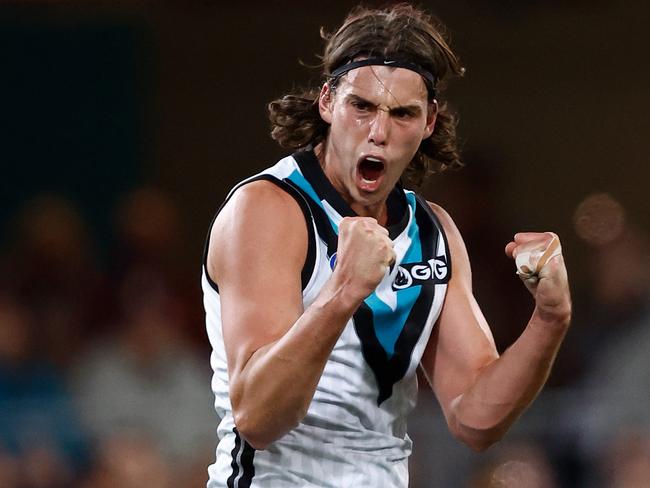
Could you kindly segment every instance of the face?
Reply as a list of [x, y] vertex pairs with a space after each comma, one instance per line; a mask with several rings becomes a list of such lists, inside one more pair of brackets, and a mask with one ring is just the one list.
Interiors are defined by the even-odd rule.
[[340, 81], [333, 93], [327, 84], [322, 89], [319, 102], [320, 117], [330, 124], [330, 131], [324, 147], [324, 155], [321, 161], [325, 172], [332, 184], [359, 215], [372, 215], [378, 206], [383, 206], [389, 194], [414, 156], [422, 140], [429, 137], [433, 132], [436, 110], [435, 102], [428, 102], [427, 90], [421, 75], [407, 69], [378, 66], [366, 66], [348, 72]]

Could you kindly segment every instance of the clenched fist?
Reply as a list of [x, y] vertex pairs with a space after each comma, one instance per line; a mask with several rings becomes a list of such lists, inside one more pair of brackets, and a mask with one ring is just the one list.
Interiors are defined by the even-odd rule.
[[506, 254], [515, 260], [517, 265], [517, 272], [536, 301], [536, 311], [544, 321], [568, 323], [571, 313], [571, 301], [567, 275], [558, 236], [550, 232], [538, 233], [526, 232], [515, 234], [513, 242], [508, 243], [505, 249]]
[[362, 300], [372, 293], [386, 274], [388, 267], [395, 261], [395, 254], [393, 248], [393, 243], [389, 237], [388, 230], [381, 226], [374, 218], [366, 217], [345, 217], [339, 224], [339, 234], [336, 266], [333, 273], [336, 278], [351, 285], [350, 289]]

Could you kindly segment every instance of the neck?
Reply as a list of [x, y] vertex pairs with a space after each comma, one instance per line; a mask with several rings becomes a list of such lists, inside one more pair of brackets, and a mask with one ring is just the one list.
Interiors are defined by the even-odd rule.
[[345, 186], [340, 184], [336, 179], [328, 170], [332, 166], [329, 165], [332, 151], [328, 151], [326, 142], [321, 142], [314, 149], [315, 154], [325, 175], [332, 185], [355, 213], [361, 217], [371, 217], [377, 220], [380, 225], [386, 226], [388, 219], [386, 197], [377, 202], [367, 203], [363, 203], [356, 200], [345, 190]]
[[370, 205], [363, 205], [356, 203], [357, 204], [348, 202], [355, 213], [361, 217], [371, 217], [376, 219], [380, 225], [385, 226], [387, 225], [388, 218], [387, 211], [387, 206], [385, 201], [376, 204]]

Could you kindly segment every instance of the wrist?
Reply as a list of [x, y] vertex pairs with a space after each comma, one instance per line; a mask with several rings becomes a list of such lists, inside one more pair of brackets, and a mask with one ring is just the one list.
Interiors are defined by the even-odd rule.
[[342, 279], [334, 274], [324, 288], [323, 305], [329, 305], [341, 310], [342, 313], [352, 315], [361, 304], [368, 294], [353, 283], [352, 279]]
[[566, 330], [570, 324], [571, 316], [571, 306], [567, 304], [561, 304], [563, 305], [549, 306], [536, 306], [532, 317], [533, 321], [539, 323], [544, 327], [562, 330]]

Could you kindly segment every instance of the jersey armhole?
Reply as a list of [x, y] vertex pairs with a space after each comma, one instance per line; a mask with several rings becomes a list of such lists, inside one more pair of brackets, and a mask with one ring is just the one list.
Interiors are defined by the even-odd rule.
[[304, 291], [310, 280], [315, 266], [316, 252], [316, 246], [315, 235], [312, 223], [312, 218], [311, 211], [304, 197], [293, 187], [282, 180], [268, 174], [263, 174], [251, 178], [244, 181], [232, 189], [215, 214], [209, 226], [203, 252], [202, 264], [203, 272], [210, 286], [218, 293], [218, 284], [209, 276], [207, 265], [207, 259], [211, 232], [217, 216], [228, 202], [236, 190], [251, 182], [262, 180], [268, 181], [276, 185], [293, 197], [298, 204], [304, 216], [308, 234], [308, 246], [305, 261], [301, 273], [301, 278], [302, 290]]
[[442, 236], [444, 244], [445, 249], [445, 253], [447, 260], [448, 278], [451, 279], [452, 273], [452, 257], [450, 251], [450, 249], [445, 231], [440, 221], [429, 204], [424, 198], [417, 194], [415, 194], [415, 198], [418, 203], [425, 211], [431, 219], [434, 226], [439, 232]]

